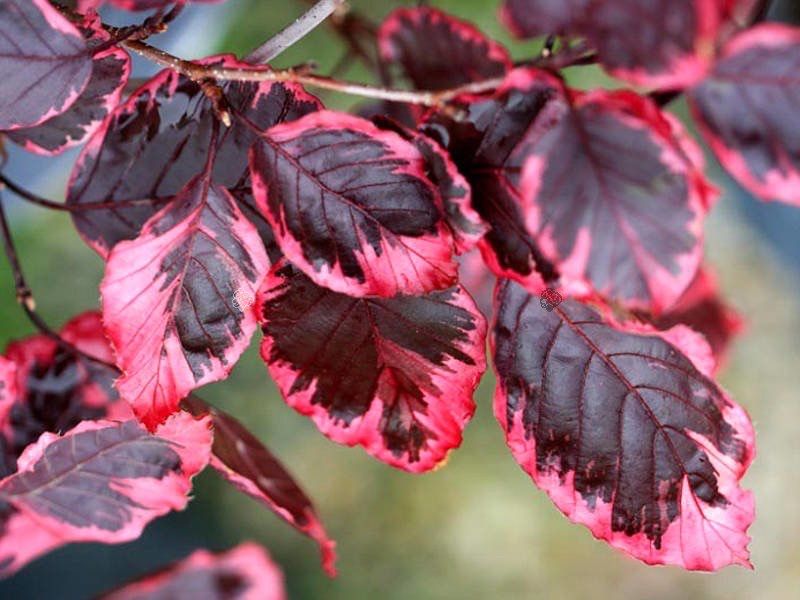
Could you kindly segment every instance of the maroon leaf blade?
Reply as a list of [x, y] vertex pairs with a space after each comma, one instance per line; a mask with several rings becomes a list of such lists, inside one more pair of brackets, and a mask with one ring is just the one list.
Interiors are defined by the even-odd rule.
[[256, 318], [252, 305], [259, 286], [270, 265], [256, 229], [242, 214], [232, 196], [222, 187], [209, 182], [207, 174], [194, 180], [168, 205], [148, 221], [137, 239], [117, 244], [109, 257], [101, 289], [104, 325], [117, 354], [117, 362], [123, 373], [116, 385], [122, 397], [130, 403], [139, 419], [151, 428], [177, 410], [179, 401], [197, 387], [226, 377], [246, 347], [256, 327]]
[[658, 318], [644, 317], [657, 328], [663, 330], [669, 329], [677, 325], [685, 325], [704, 336], [710, 347], [716, 363], [715, 372], [724, 365], [732, 340], [744, 329], [744, 322], [741, 316], [723, 300], [720, 294], [715, 274], [706, 267], [699, 270], [695, 278], [678, 301], [667, 311]]
[[521, 194], [521, 175], [526, 158], [525, 137], [537, 131], [537, 122], [549, 123], [553, 107], [558, 111], [556, 100], [562, 93], [562, 86], [556, 78], [544, 72], [531, 69], [517, 69], [508, 75], [505, 82], [491, 97], [463, 98], [467, 105], [467, 116], [458, 122], [442, 114], [434, 114], [422, 128], [434, 139], [444, 140], [448, 151], [472, 188], [472, 206], [489, 228], [479, 245], [484, 259], [496, 275], [515, 279], [537, 292], [544, 289], [543, 277], [552, 280], [558, 276], [555, 266], [547, 260], [534, 237], [526, 227], [523, 200]]
[[779, 200], [800, 206], [800, 126], [796, 117], [797, 100], [800, 96], [800, 76], [796, 75], [800, 60], [800, 28], [771, 23], [757, 26], [740, 34], [729, 42], [708, 78], [689, 92], [690, 105], [704, 136], [724, 167], [746, 188], [764, 200]]
[[681, 326], [660, 335], [643, 327], [626, 327], [572, 299], [548, 311], [542, 308], [538, 299], [510, 280], [499, 284], [492, 344], [498, 383], [495, 398], [495, 414], [506, 434], [508, 444], [517, 461], [569, 519], [587, 526], [595, 536], [649, 564], [676, 564], [692, 570], [715, 570], [731, 563], [749, 566], [747, 529], [754, 518], [753, 496], [738, 485], [754, 455], [753, 432], [748, 415], [709, 378], [710, 351], [700, 336]]
[[1, 574], [7, 576], [38, 556], [66, 543], [86, 541], [120, 543], [136, 539], [150, 521], [172, 510], [182, 510], [187, 502], [192, 479], [208, 462], [211, 444], [210, 421], [206, 419], [197, 421], [185, 413], [173, 417], [151, 435], [135, 421], [85, 421], [62, 436], [45, 433], [21, 455], [17, 472], [0, 481], [0, 499], [18, 511], [7, 524], [16, 543], [11, 553], [0, 555]]
[[521, 37], [555, 34], [564, 34], [584, 37], [597, 49], [601, 61], [613, 75], [635, 84], [663, 88], [683, 88], [702, 79], [713, 60], [714, 45], [723, 12], [722, 3], [717, 0], [656, 0], [644, 3], [639, 0], [505, 0], [501, 12], [501, 18], [513, 33]]
[[244, 543], [222, 554], [213, 554], [205, 550], [198, 550], [182, 561], [159, 573], [127, 585], [118, 590], [102, 596], [102, 600], [193, 600], [201, 598], [208, 600], [286, 600], [282, 573], [263, 548], [253, 543]]
[[0, 6], [0, 79], [3, 83], [0, 93], [0, 130], [11, 130], [35, 125], [63, 112], [73, 104], [86, 85], [92, 70], [92, 60], [84, 40], [79, 31], [45, 0], [5, 0]]
[[324, 569], [331, 577], [336, 575], [335, 563], [336, 559], [335, 542], [328, 537], [311, 501], [292, 476], [272, 453], [235, 418], [221, 410], [211, 406], [193, 395], [183, 401], [182, 405], [195, 416], [210, 415], [214, 429], [214, 440], [212, 448], [211, 466], [236, 488], [265, 505], [299, 531], [313, 539], [319, 544]]
[[702, 259], [703, 223], [716, 193], [702, 173], [702, 156], [676, 120], [661, 112], [651, 101], [630, 92], [607, 92], [598, 90], [586, 94], [570, 92], [571, 98], [552, 110], [546, 127], [533, 128], [522, 143], [526, 156], [521, 183], [522, 195], [526, 203], [526, 225], [547, 258], [558, 266], [566, 293], [584, 294], [590, 289], [627, 306], [660, 312], [674, 303], [692, 280]]
[[[147, 220], [201, 172], [210, 146], [215, 117], [212, 105], [198, 85], [168, 70], [158, 74], [135, 92], [107, 118], [83, 150], [74, 167], [68, 188], [67, 203], [71, 205], [98, 202], [118, 202], [120, 207], [113, 210], [72, 212], [73, 221], [85, 242], [105, 258], [117, 242], [136, 238]], [[232, 126], [224, 128], [218, 139], [213, 168], [213, 181], [225, 187], [244, 203], [253, 204], [248, 176], [247, 153], [258, 133], [280, 122], [291, 121], [320, 107], [319, 101], [294, 84], [276, 83], [231, 83], [222, 86], [232, 117]], [[230, 56], [205, 58], [204, 63], [220, 63], [230, 67], [243, 65]], [[130, 200], [151, 199], [150, 203], [131, 205]], [[269, 227], [264, 223], [258, 223], [261, 228]]]
[[[105, 118], [118, 104], [130, 73], [130, 59], [127, 53], [119, 47], [113, 46], [92, 55], [91, 76], [83, 90], [67, 111], [52, 117], [33, 127], [17, 129], [7, 133], [8, 138], [30, 151], [45, 155], [52, 155], [60, 153], [85, 141], [92, 133], [98, 129]], [[89, 50], [94, 51], [101, 45], [107, 43], [110, 37], [97, 20], [88, 18], [80, 28], [86, 38]]]
[[455, 284], [456, 268], [452, 254], [452, 240], [441, 213], [440, 199], [435, 188], [425, 175], [425, 161], [419, 150], [395, 133], [381, 130], [368, 121], [342, 113], [322, 111], [270, 129], [252, 149], [250, 162], [254, 193], [260, 210], [270, 223], [283, 253], [318, 284], [339, 292], [357, 296], [372, 295], [388, 297], [401, 293], [423, 293]]
[[264, 338], [260, 352], [286, 401], [298, 411], [311, 417], [324, 434], [338, 443], [363, 446], [369, 454], [393, 466], [412, 472], [423, 472], [436, 467], [461, 441], [462, 431], [475, 409], [472, 395], [485, 368], [485, 323], [470, 297], [459, 287], [418, 296], [399, 296], [392, 298], [355, 298], [320, 287], [289, 263], [276, 265], [266, 279], [258, 300]]
[[501, 45], [489, 39], [473, 25], [434, 8], [423, 6], [412, 8], [399, 8], [392, 12], [382, 24], [378, 32], [378, 41], [381, 58], [387, 65], [395, 63], [400, 65], [404, 73], [416, 88], [433, 90], [453, 88], [466, 83], [501, 76], [511, 68], [512, 64], [509, 54]]

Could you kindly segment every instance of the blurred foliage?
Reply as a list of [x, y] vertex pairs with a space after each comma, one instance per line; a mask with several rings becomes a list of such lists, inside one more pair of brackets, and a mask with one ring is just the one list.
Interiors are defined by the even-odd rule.
[[[322, 574], [314, 546], [256, 503], [220, 483], [214, 475], [201, 476], [189, 510], [155, 522], [138, 542], [121, 546], [72, 546], [48, 555], [0, 586], [1, 598], [83, 598], [183, 556], [200, 545], [219, 550], [249, 538], [263, 543], [284, 569], [291, 598], [382, 599], [518, 598], [779, 599], [795, 597], [800, 585], [800, 508], [794, 496], [800, 488], [800, 450], [797, 364], [800, 357], [800, 318], [797, 283], [740, 221], [731, 205], [723, 199], [714, 213], [708, 235], [711, 260], [721, 271], [723, 287], [751, 321], [747, 335], [738, 344], [723, 380], [733, 395], [752, 413], [757, 428], [760, 455], [744, 483], [756, 491], [758, 516], [752, 530], [755, 573], [733, 567], [712, 576], [642, 565], [594, 540], [585, 528], [570, 524], [532, 484], [509, 454], [490, 410], [494, 378], [487, 374], [477, 396], [478, 412], [467, 430], [462, 448], [452, 454], [448, 465], [429, 475], [415, 476], [395, 471], [367, 457], [361, 450], [341, 447], [326, 440], [309, 420], [293, 412], [280, 399], [253, 345], [228, 381], [203, 389], [201, 395], [236, 415], [281, 457], [314, 499], [330, 534], [338, 541], [340, 576], [332, 581]], [[66, 215], [16, 210], [13, 216], [21, 257], [43, 314], [54, 326], [97, 303], [102, 263], [79, 239]], [[304, 5], [293, 1], [231, 0], [234, 19], [220, 50], [245, 53], [301, 13]], [[542, 42], [513, 43], [497, 22], [495, 0], [446, 0], [434, 4], [479, 24], [488, 34], [509, 45], [516, 59], [537, 53]], [[282, 67], [314, 59], [324, 74], [342, 57], [343, 45], [330, 28], [322, 26], [275, 62]], [[11, 275], [3, 262], [0, 268], [0, 343], [33, 332], [14, 302]], [[353, 0], [352, 7], [377, 21], [398, 3], [382, 0]], [[569, 74], [573, 83], [584, 87], [609, 82], [597, 69], [585, 69]], [[370, 74], [356, 62], [343, 74], [351, 80], [372, 81]], [[326, 93], [328, 106], [345, 108], [361, 101]], [[63, 190], [64, 176], [46, 182], [46, 190]]]

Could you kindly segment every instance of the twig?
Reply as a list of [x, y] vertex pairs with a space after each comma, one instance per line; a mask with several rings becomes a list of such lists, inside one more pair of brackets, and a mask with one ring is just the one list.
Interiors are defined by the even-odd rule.
[[5, 186], [17, 196], [22, 199], [28, 202], [45, 208], [67, 212], [80, 212], [113, 208], [122, 208], [134, 206], [153, 204], [158, 204], [167, 202], [172, 198], [152, 198], [97, 202], [76, 204], [70, 204], [55, 201], [44, 198], [22, 187], [9, 179], [0, 172], [0, 190]]
[[23, 274], [6, 215], [4, 201], [0, 193], [0, 232], [5, 253], [12, 270], [17, 301], [32, 323], [41, 333], [54, 340], [60, 347], [73, 354], [94, 362], [115, 368], [116, 366], [82, 351], [64, 339], [48, 325], [36, 311], [36, 302], [32, 292]]
[[319, 0], [317, 3], [292, 23], [284, 28], [277, 34], [265, 42], [248, 55], [245, 60], [256, 64], [270, 62], [288, 48], [307, 35], [338, 9], [344, 5], [344, 0]]
[[[504, 77], [488, 79], [441, 91], [392, 89], [333, 79], [329, 77], [310, 74], [292, 69], [276, 70], [261, 67], [247, 68], [233, 68], [218, 66], [209, 66], [182, 59], [140, 41], [124, 41], [123, 46], [155, 63], [173, 70], [196, 82], [202, 82], [209, 79], [219, 81], [290, 82], [362, 97], [441, 108], [450, 101], [464, 94], [478, 94], [494, 90], [503, 83]], [[557, 60], [557, 54], [540, 65], [549, 68], [552, 61]], [[585, 60], [584, 56], [573, 60]]]

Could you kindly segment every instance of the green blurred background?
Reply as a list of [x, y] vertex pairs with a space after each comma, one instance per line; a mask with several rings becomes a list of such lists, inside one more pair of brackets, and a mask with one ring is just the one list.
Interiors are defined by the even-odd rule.
[[[322, 573], [314, 543], [299, 535], [264, 508], [205, 473], [196, 481], [195, 498], [187, 511], [156, 521], [137, 542], [120, 546], [74, 545], [48, 555], [0, 585], [1, 598], [84, 598], [181, 557], [200, 546], [219, 551], [249, 538], [264, 544], [284, 570], [291, 598], [405, 599], [496, 598], [797, 598], [800, 587], [800, 399], [798, 395], [800, 347], [800, 261], [800, 209], [755, 203], [725, 180], [712, 160], [712, 175], [726, 191], [710, 218], [707, 236], [709, 259], [719, 272], [725, 293], [748, 320], [748, 328], [735, 347], [722, 381], [735, 398], [748, 409], [757, 427], [759, 456], [743, 483], [756, 492], [758, 516], [751, 530], [754, 572], [732, 567], [715, 574], [688, 573], [671, 567], [647, 567], [593, 539], [586, 529], [569, 523], [512, 460], [491, 412], [492, 375], [487, 375], [477, 395], [478, 412], [466, 431], [463, 447], [452, 454], [446, 467], [419, 477], [395, 471], [367, 457], [362, 450], [344, 448], [326, 440], [308, 420], [284, 405], [256, 352], [257, 339], [228, 381], [203, 389], [201, 395], [236, 415], [279, 455], [312, 496], [330, 534], [338, 541], [340, 577], [332, 581]], [[13, 219], [21, 257], [43, 314], [54, 325], [97, 304], [102, 265], [98, 257], [82, 244], [66, 215], [30, 210], [13, 202]], [[227, 23], [228, 32], [216, 49], [244, 53], [301, 13], [304, 4], [294, 1], [231, 0], [223, 13], [203, 13], [206, 7], [193, 7], [198, 37]], [[432, 3], [477, 23], [487, 33], [508, 44], [516, 58], [528, 57], [540, 43], [513, 43], [497, 22], [495, 0], [453, 0]], [[323, 74], [339, 61], [344, 47], [332, 31], [323, 26], [275, 62], [282, 67], [316, 59]], [[0, 344], [33, 332], [14, 302], [12, 278], [4, 263], [0, 269]], [[37, 189], [60, 200], [69, 164], [37, 181]], [[353, 8], [377, 20], [398, 3], [381, 0], [357, 0]], [[597, 70], [572, 71], [571, 82], [579, 87], [609, 83]], [[28, 157], [18, 172], [32, 180], [50, 163]], [[356, 63], [344, 73], [349, 79], [369, 81], [369, 73]], [[353, 99], [322, 95], [328, 105], [343, 108], [353, 105]], [[9, 174], [14, 174], [17, 155], [12, 155]]]

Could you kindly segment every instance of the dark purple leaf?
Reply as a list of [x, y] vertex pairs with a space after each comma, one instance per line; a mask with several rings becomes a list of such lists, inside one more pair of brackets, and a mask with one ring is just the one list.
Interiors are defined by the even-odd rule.
[[245, 218], [231, 194], [221, 186], [210, 182], [210, 173], [195, 179], [166, 206], [147, 221], [137, 239], [118, 243], [109, 256], [101, 289], [104, 326], [117, 354], [117, 363], [124, 374], [115, 382], [121, 396], [131, 404], [138, 418], [151, 429], [177, 410], [179, 402], [191, 391], [204, 384], [226, 378], [247, 345], [257, 325], [253, 305], [256, 293], [269, 267], [269, 263], [255, 227]]
[[286, 600], [281, 571], [261, 547], [251, 543], [245, 543], [223, 554], [215, 555], [205, 550], [198, 550], [182, 561], [159, 573], [129, 584], [118, 590], [102, 596], [102, 600]]
[[391, 465], [414, 473], [432, 469], [461, 443], [462, 431], [474, 412], [473, 393], [485, 368], [485, 321], [466, 292], [457, 287], [420, 296], [399, 296], [392, 298], [355, 298], [320, 287], [289, 263], [277, 264], [266, 279], [258, 300], [264, 337], [261, 354], [286, 401], [298, 411], [311, 417], [325, 435], [340, 443], [363, 446], [369, 454]]
[[710, 377], [709, 347], [700, 336], [681, 326], [660, 334], [643, 326], [623, 325], [577, 301], [567, 300], [548, 311], [541, 307], [539, 299], [512, 281], [500, 282], [492, 344], [498, 382], [494, 410], [514, 457], [568, 518], [589, 528], [595, 536], [649, 564], [676, 564], [692, 570], [715, 570], [729, 564], [749, 565], [747, 529], [754, 518], [753, 495], [738, 485], [754, 456], [753, 429], [746, 412], [729, 398]]
[[369, 121], [342, 113], [322, 111], [308, 115], [297, 121], [274, 127], [261, 137], [251, 152], [251, 171], [255, 196], [261, 211], [271, 224], [282, 252], [317, 283], [339, 292], [360, 296], [368, 295], [393, 296], [399, 293], [421, 293], [450, 286], [455, 282], [456, 268], [452, 255], [452, 238], [443, 219], [439, 194], [425, 174], [425, 160], [417, 148], [394, 133], [380, 130]]
[[507, 26], [518, 36], [525, 37], [553, 34], [563, 34], [586, 38], [597, 50], [602, 62], [612, 74], [635, 84], [665, 88], [682, 88], [702, 80], [713, 59], [715, 42], [723, 11], [720, 0], [572, 0], [505, 0], [501, 15]]
[[392, 12], [382, 24], [378, 32], [378, 42], [382, 60], [388, 65], [397, 64], [416, 88], [435, 90], [451, 88], [465, 83], [501, 76], [511, 69], [511, 60], [505, 48], [485, 36], [473, 25], [434, 8], [424, 6], [413, 8], [399, 8]]
[[16, 542], [12, 547], [0, 546], [0, 574], [9, 575], [34, 558], [66, 543], [85, 541], [119, 543], [136, 539], [150, 521], [170, 511], [183, 509], [187, 503], [192, 479], [208, 462], [211, 443], [210, 421], [206, 419], [196, 421], [186, 413], [173, 417], [151, 435], [135, 421], [85, 421], [62, 436], [45, 433], [20, 456], [18, 471], [0, 481], [0, 502], [7, 503], [17, 511], [8, 521], [8, 537]]
[[690, 104], [706, 139], [723, 165], [741, 184], [764, 200], [779, 200], [800, 206], [800, 121], [797, 117], [797, 108], [800, 101], [800, 28], [768, 23], [744, 32], [730, 41], [707, 79], [689, 92]]
[[214, 440], [212, 448], [211, 466], [236, 488], [267, 506], [291, 525], [319, 543], [324, 568], [329, 575], [336, 576], [336, 563], [335, 542], [329, 539], [311, 501], [290, 474], [273, 454], [235, 418], [221, 410], [211, 406], [195, 396], [190, 396], [181, 403], [183, 407], [197, 417], [210, 414], [214, 429]]
[[45, 0], [4, 0], [0, 5], [0, 102], [0, 130], [10, 130], [36, 125], [67, 110], [76, 100], [86, 85], [92, 72], [92, 58], [79, 31]]
[[[84, 141], [97, 129], [105, 118], [117, 105], [130, 73], [130, 59], [127, 53], [119, 47], [113, 46], [92, 55], [92, 74], [86, 86], [67, 111], [52, 117], [33, 127], [18, 129], [7, 134], [9, 139], [31, 151], [46, 155], [57, 154]], [[86, 39], [90, 50], [94, 50], [111, 38], [96, 19], [87, 19], [80, 29]]]
[[704, 178], [701, 154], [677, 120], [660, 111], [654, 103], [629, 91], [610, 92], [598, 90], [586, 93], [566, 91], [560, 100], [551, 102], [548, 113], [529, 130], [517, 150], [525, 157], [520, 186], [525, 208], [525, 225], [548, 260], [556, 264], [562, 276], [561, 285], [567, 294], [584, 294], [592, 290], [630, 307], [662, 312], [676, 301], [694, 277], [702, 257], [703, 223], [716, 192]]

